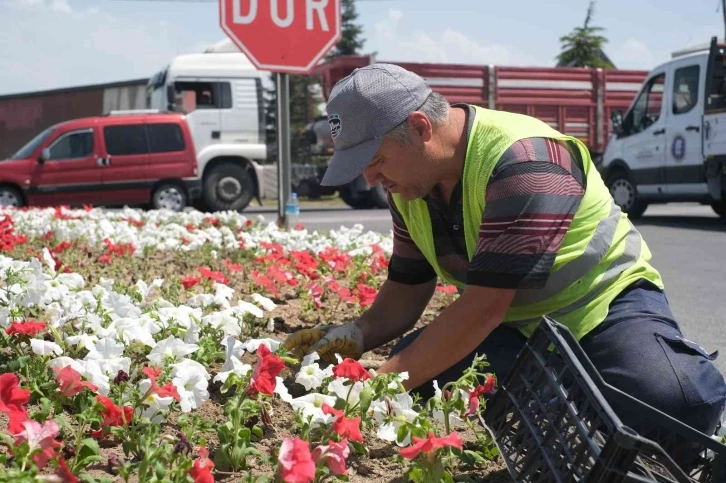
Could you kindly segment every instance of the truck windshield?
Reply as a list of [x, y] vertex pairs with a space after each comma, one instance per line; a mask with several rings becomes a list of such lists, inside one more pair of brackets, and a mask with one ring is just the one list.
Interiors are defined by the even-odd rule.
[[10, 159], [14, 160], [25, 159], [29, 157], [36, 150], [38, 146], [46, 140], [54, 131], [55, 127], [50, 127], [36, 136], [12, 156]]

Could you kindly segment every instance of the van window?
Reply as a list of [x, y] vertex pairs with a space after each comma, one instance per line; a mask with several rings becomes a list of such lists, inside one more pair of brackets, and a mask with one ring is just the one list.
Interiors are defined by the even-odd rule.
[[182, 131], [179, 125], [172, 123], [161, 123], [159, 124], [148, 124], [147, 128], [149, 143], [149, 148], [151, 153], [160, 153], [182, 151], [185, 149], [185, 144]]
[[149, 150], [145, 126], [141, 124], [135, 125], [117, 125], [104, 127], [104, 137], [108, 155], [132, 155], [147, 154]]
[[232, 109], [232, 101], [231, 86], [229, 82], [180, 81], [174, 83], [176, 95], [175, 106], [175, 111], [189, 113], [199, 109]]
[[58, 138], [50, 147], [50, 160], [60, 160], [77, 159], [89, 157], [93, 152], [94, 147], [93, 130], [84, 130], [67, 133]]
[[665, 80], [665, 74], [658, 74], [649, 81], [635, 102], [632, 110], [627, 116], [623, 123], [623, 126], [626, 133], [637, 133], [646, 129], [657, 121], [661, 114]]
[[691, 111], [698, 101], [698, 90], [700, 69], [699, 65], [694, 65], [677, 69], [674, 74], [673, 95], [673, 101], [672, 110], [673, 114], [682, 114]]

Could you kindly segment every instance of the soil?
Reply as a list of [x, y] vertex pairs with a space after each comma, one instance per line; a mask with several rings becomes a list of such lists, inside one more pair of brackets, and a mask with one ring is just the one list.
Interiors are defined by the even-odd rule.
[[[189, 254], [153, 252], [140, 258], [130, 257], [114, 258], [110, 264], [100, 264], [96, 261], [100, 254], [75, 248], [58, 255], [62, 261], [85, 278], [88, 289], [103, 278], [111, 278], [132, 286], [140, 279], [150, 284], [154, 279], [180, 280], [187, 276], [199, 276], [198, 268], [204, 266], [224, 272], [229, 279], [228, 285], [241, 295], [257, 292], [272, 298], [278, 306], [268, 316], [274, 319], [274, 331], [268, 332], [264, 326], [257, 327], [256, 337], [284, 338], [294, 331], [321, 323], [342, 323], [356, 318], [362, 309], [356, 304], [339, 303], [333, 298], [323, 300], [324, 308], [306, 313], [298, 294], [301, 287], [287, 287], [277, 299], [254, 285], [249, 272], [262, 268], [242, 251], [220, 252], [216, 257], [208, 251], [200, 250]], [[369, 456], [361, 456], [352, 451], [347, 463], [351, 482], [402, 482], [402, 466], [391, 457], [399, 449], [379, 439], [367, 429], [364, 433]], [[294, 425], [294, 415], [290, 406], [278, 399], [273, 399], [273, 426], [265, 428], [265, 435], [256, 445], [261, 452], [271, 454]], [[457, 481], [497, 482], [512, 481], [501, 458], [497, 458], [484, 467], [464, 468], [454, 474]], [[223, 405], [228, 396], [220, 393], [221, 384], [209, 380], [210, 400], [193, 413], [214, 423], [214, 427], [225, 422]], [[101, 447], [102, 461], [86, 469], [93, 478], [111, 478], [115, 481], [124, 481], [120, 476], [114, 476], [108, 457], [122, 461], [124, 457], [120, 446]], [[431, 322], [440, 311], [454, 300], [454, 296], [437, 291], [415, 328], [421, 327]], [[250, 458], [251, 466], [248, 472], [233, 474], [215, 471], [216, 482], [246, 481], [247, 474], [272, 476], [270, 465], [257, 466], [254, 458]], [[368, 367], [376, 368], [386, 359], [395, 340], [366, 354], [361, 362]], [[183, 303], [189, 297], [179, 284], [165, 284], [160, 294], [174, 303]], [[293, 381], [294, 373], [289, 368], [281, 374], [293, 398], [304, 393], [304, 389]], [[162, 434], [177, 435], [178, 427], [174, 424], [179, 413], [174, 413], [162, 427]], [[212, 456], [219, 443], [214, 430], [203, 435]], [[222, 262], [225, 258], [244, 267], [240, 272], [228, 272]], [[17, 248], [10, 256], [28, 259], [27, 246]], [[370, 285], [378, 286], [384, 280], [384, 273], [378, 273]], [[465, 442], [472, 442], [473, 436], [468, 430], [461, 433]], [[210, 284], [196, 290], [196, 294], [204, 291], [215, 292]], [[5, 427], [4, 416], [0, 416], [0, 427]], [[242, 361], [255, 364], [254, 357], [249, 361]], [[210, 367], [210, 373], [219, 368]]]

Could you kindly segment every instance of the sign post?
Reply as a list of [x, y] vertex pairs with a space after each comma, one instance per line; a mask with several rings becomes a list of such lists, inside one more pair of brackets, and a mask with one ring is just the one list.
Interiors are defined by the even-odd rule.
[[286, 73], [276, 73], [277, 95], [277, 129], [278, 151], [278, 169], [277, 173], [278, 185], [278, 225], [290, 228], [289, 221], [286, 216], [286, 204], [289, 200], [291, 195], [291, 157], [290, 136], [289, 79]]
[[257, 69], [277, 73], [278, 189], [278, 224], [289, 229], [288, 221], [285, 215], [285, 207], [291, 195], [291, 168], [289, 88], [288, 74], [308, 74], [340, 39], [342, 34], [342, 19], [341, 0], [219, 0], [220, 26], [233, 43], [246, 55]]

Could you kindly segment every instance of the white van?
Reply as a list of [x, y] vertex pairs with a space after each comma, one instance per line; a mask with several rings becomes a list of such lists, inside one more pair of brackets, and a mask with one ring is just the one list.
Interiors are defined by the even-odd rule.
[[599, 168], [616, 203], [632, 218], [640, 217], [650, 203], [683, 202], [698, 202], [711, 205], [720, 216], [726, 216], [726, 59], [723, 52], [726, 45], [717, 43], [715, 36], [709, 45], [674, 53], [672, 59], [651, 71], [625, 114], [616, 111], [612, 113], [613, 133], [605, 151]]

